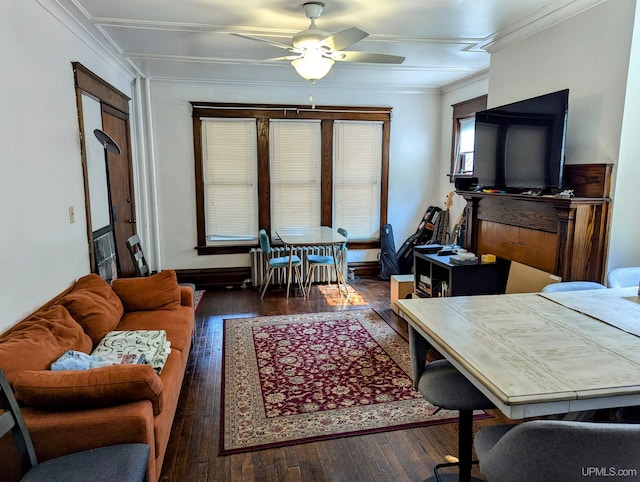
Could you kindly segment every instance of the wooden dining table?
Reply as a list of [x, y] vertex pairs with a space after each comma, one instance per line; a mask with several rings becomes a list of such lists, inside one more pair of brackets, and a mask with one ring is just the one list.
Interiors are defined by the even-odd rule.
[[539, 293], [397, 300], [396, 305], [402, 317], [444, 356], [500, 409], [508, 417], [513, 419], [607, 408], [640, 405], [640, 300], [637, 287], [556, 293]]
[[292, 250], [297, 246], [307, 246], [330, 245], [333, 247], [333, 255], [334, 265], [338, 285], [340, 292], [344, 287], [345, 293], [347, 290], [344, 275], [340, 270], [337, 263], [336, 252], [336, 246], [347, 242], [347, 238], [339, 233], [333, 228], [326, 226], [318, 226], [314, 227], [290, 227], [278, 228], [275, 230], [276, 234], [284, 244], [290, 248], [290, 252], [287, 281], [286, 297], [288, 300], [290, 289], [290, 284], [292, 276]]

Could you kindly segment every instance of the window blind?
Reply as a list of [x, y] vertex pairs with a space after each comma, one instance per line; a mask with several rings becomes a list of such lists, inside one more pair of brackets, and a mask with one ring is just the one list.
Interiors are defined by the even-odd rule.
[[321, 225], [321, 121], [303, 121], [271, 120], [269, 130], [271, 206], [271, 225], [274, 236], [277, 229], [283, 227], [311, 227]]
[[459, 164], [456, 174], [470, 174], [473, 170], [474, 139], [475, 137], [475, 116], [460, 119], [459, 123], [458, 154]]
[[349, 239], [356, 240], [379, 239], [380, 223], [381, 174], [382, 150], [382, 123], [369, 121], [335, 121], [334, 126], [333, 215], [333, 226], [348, 229]]
[[209, 118], [202, 120], [202, 148], [205, 203], [205, 218], [207, 241], [220, 245], [225, 243], [234, 244], [245, 242], [253, 242], [257, 239], [258, 227], [257, 158], [256, 119], [221, 119]]

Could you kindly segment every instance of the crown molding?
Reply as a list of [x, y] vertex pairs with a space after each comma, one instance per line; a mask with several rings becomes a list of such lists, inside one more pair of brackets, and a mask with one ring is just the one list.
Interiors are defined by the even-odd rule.
[[116, 72], [128, 82], [132, 82], [138, 74], [136, 70], [117, 49], [107, 47], [100, 39], [101, 33], [92, 25], [86, 21], [86, 17], [77, 6], [75, 2], [71, 2], [63, 0], [35, 0], [39, 5], [93, 52]]
[[535, 13], [523, 18], [496, 32], [489, 36], [481, 42], [474, 45], [470, 50], [483, 50], [487, 52], [492, 53], [514, 44], [539, 33], [555, 25], [584, 12], [604, 2], [606, 0], [559, 0], [543, 7]]
[[[321, 83], [316, 83], [313, 87], [315, 97], [318, 97], [318, 92], [351, 89], [357, 88], [360, 91], [365, 91], [372, 94], [399, 95], [440, 95], [440, 87], [423, 87], [415, 85], [397, 84], [358, 84], [355, 88], [353, 83], [324, 81]], [[210, 78], [206, 79], [192, 78], [176, 78], [165, 76], [152, 76], [147, 79], [151, 84], [156, 83], [201, 84], [227, 86], [256, 86], [261, 88], [270, 87], [282, 89], [300, 89], [307, 97], [309, 88], [306, 82], [267, 81], [261, 80], [256, 81], [242, 80], [244, 81]]]
[[487, 80], [489, 77], [489, 70], [490, 69], [486, 68], [471, 75], [442, 86], [439, 90], [443, 95], [467, 86], [478, 82]]

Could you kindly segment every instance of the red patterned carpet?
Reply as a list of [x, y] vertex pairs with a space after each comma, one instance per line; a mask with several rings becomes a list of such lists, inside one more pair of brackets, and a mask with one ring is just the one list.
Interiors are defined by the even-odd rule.
[[412, 387], [408, 344], [371, 309], [336, 312], [234, 319], [224, 320], [224, 360], [221, 420], [221, 454], [227, 454], [317, 440], [447, 422], [457, 417], [457, 413], [443, 410], [434, 415], [436, 408], [428, 403]]
[[196, 311], [197, 312], [199, 305], [205, 292], [205, 290], [196, 290], [194, 294], [194, 311]]

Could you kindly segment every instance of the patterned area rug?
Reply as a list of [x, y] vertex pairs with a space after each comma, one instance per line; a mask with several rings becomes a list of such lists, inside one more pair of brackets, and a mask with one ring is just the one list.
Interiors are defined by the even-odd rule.
[[447, 422], [457, 418], [457, 412], [442, 410], [438, 412], [411, 385], [408, 343], [371, 309], [299, 315], [273, 316], [224, 320], [224, 358], [221, 421], [220, 455], [305, 442]]
[[205, 290], [196, 290], [194, 293], [194, 311], [198, 312], [197, 311], [199, 305], [205, 292]]

